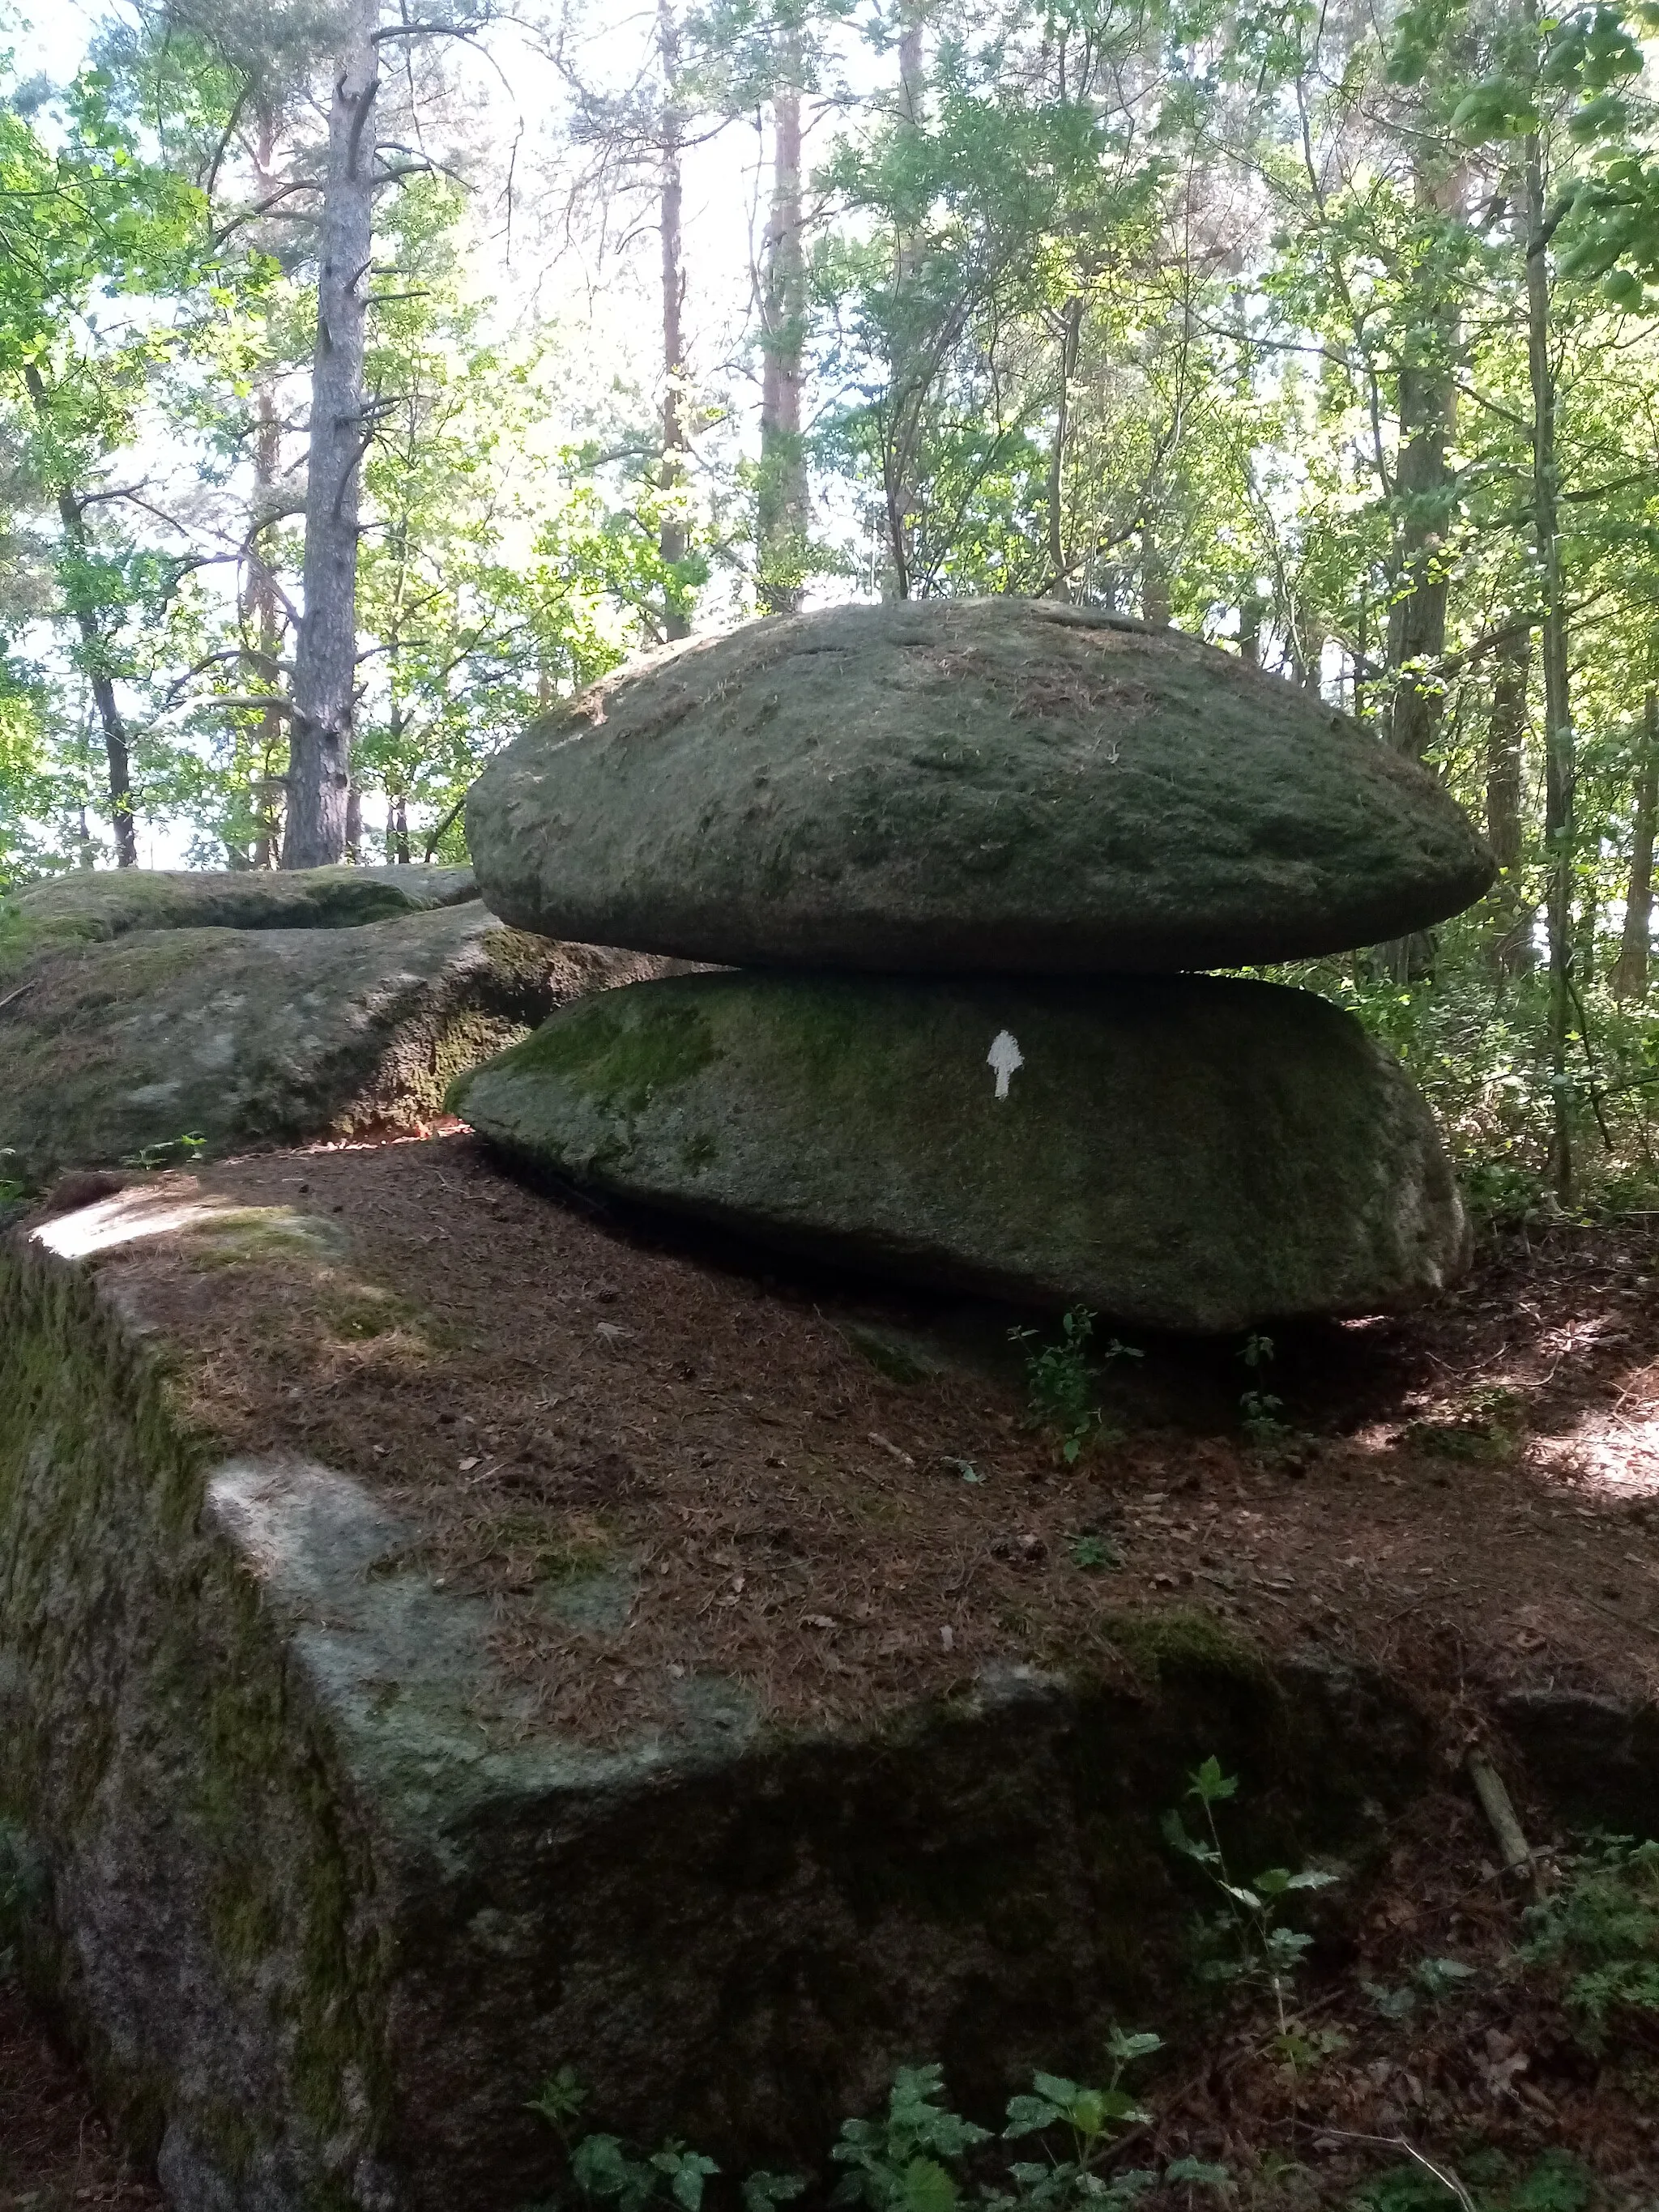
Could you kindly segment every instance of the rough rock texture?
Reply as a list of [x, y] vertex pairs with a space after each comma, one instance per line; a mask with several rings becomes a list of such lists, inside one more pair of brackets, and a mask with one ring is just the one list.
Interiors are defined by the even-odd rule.
[[93, 873], [36, 887], [0, 906], [0, 1170], [33, 1180], [65, 1167], [113, 1164], [146, 1155], [173, 1158], [185, 1134], [204, 1138], [209, 1150], [416, 1124], [439, 1109], [446, 1082], [459, 1069], [503, 1046], [580, 992], [660, 971], [657, 961], [585, 945], [556, 945], [504, 927], [477, 902], [465, 869], [319, 870], [284, 876]]
[[1182, 635], [1044, 602], [996, 600], [846, 608], [748, 624], [729, 635], [673, 648], [542, 719], [484, 770], [468, 799], [468, 839], [484, 897], [520, 927], [734, 964], [965, 972], [1155, 972], [1277, 961], [1398, 937], [1453, 915], [1487, 890], [1496, 866], [1459, 808], [1431, 778], [1306, 694]]
[[478, 896], [470, 867], [341, 866], [294, 872], [79, 871], [27, 887], [0, 900], [0, 976], [11, 973], [35, 954], [52, 945], [74, 945], [113, 939], [135, 931], [209, 927], [249, 929], [337, 927], [368, 923], [465, 902]]
[[[1109, 2014], [1168, 2021], [1180, 1998], [1186, 1914], [1156, 1820], [1206, 1753], [1245, 1765], [1272, 1852], [1352, 1844], [1427, 1775], [1425, 1729], [1398, 1695], [1325, 1661], [1269, 1668], [1212, 1624], [1153, 1623], [1143, 1672], [1115, 1686], [1011, 1670], [933, 1708], [884, 1709], [839, 1732], [761, 1734], [736, 1684], [689, 1674], [676, 1725], [592, 1749], [554, 1731], [496, 1670], [489, 1604], [434, 1583], [411, 1528], [362, 1484], [296, 1455], [226, 1461], [188, 1418], [189, 1363], [167, 1328], [141, 1255], [169, 1237], [206, 1269], [233, 1250], [315, 1251], [319, 1297], [343, 1295], [353, 1259], [337, 1227], [282, 1210], [215, 1212], [142, 1186], [0, 1247], [0, 1824], [42, 1880], [23, 1948], [27, 1972], [70, 2020], [107, 2101], [154, 2152], [175, 2212], [500, 2212], [545, 2194], [556, 2165], [547, 2130], [524, 2106], [544, 2074], [568, 2063], [593, 2087], [596, 2112], [651, 2141], [677, 2131], [728, 2163], [819, 2157], [842, 2114], [872, 2105], [895, 2062], [940, 2056], [959, 2092], [989, 2104], [1030, 2063], [1085, 2063]], [[300, 1296], [289, 1267], [272, 1298]]]
[[479, 1133], [545, 1167], [609, 1191], [702, 1214], [776, 1243], [867, 1263], [894, 1274], [1034, 1300], [1081, 1301], [1123, 1320], [1181, 1329], [1223, 1330], [1267, 1317], [1376, 1311], [1418, 1301], [1462, 1271], [1468, 1226], [1431, 1116], [1406, 1076], [1351, 1017], [1318, 996], [1263, 983], [1206, 978], [1125, 979], [1088, 984], [725, 975], [648, 982], [562, 1012], [523, 1043], [458, 1079], [450, 1103]]

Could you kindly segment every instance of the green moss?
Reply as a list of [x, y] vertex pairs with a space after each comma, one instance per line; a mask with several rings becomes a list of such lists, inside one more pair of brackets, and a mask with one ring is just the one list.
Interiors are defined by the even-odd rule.
[[[682, 994], [667, 1000], [641, 1000], [635, 994], [660, 992], [665, 986], [648, 983], [628, 987], [561, 1010], [532, 1036], [490, 1064], [491, 1069], [556, 1076], [603, 1109], [634, 1114], [643, 1109], [658, 1093], [680, 1086], [719, 1055], [709, 1019], [700, 1004]], [[453, 1109], [463, 1113], [470, 1078], [463, 1077], [449, 1091]]]
[[1139, 1674], [1160, 1686], [1182, 1678], [1212, 1677], [1271, 1692], [1273, 1677], [1259, 1647], [1216, 1615], [1196, 1607], [1173, 1607], [1166, 1610], [1114, 1614], [1103, 1624], [1110, 1638]]
[[[233, 2182], [257, 2154], [260, 2126], [287, 2134], [309, 2172], [308, 2201], [351, 2205], [350, 2190], [333, 2178], [387, 2136], [392, 2098], [380, 2026], [388, 1960], [378, 1923], [362, 1907], [375, 1888], [367, 1843], [342, 1825], [343, 1787], [315, 1747], [308, 1706], [290, 1707], [281, 1638], [255, 1583], [198, 1534], [210, 1439], [187, 1439], [174, 1419], [164, 1364], [128, 1341], [100, 1304], [90, 1277], [11, 1248], [0, 1261], [0, 1556], [7, 1561], [4, 1652], [28, 1691], [0, 1717], [0, 1800], [38, 1831], [46, 1859], [114, 1818], [152, 1819], [147, 1762], [156, 1754], [116, 1729], [100, 1638], [87, 1636], [88, 1606], [106, 1626], [118, 1621], [127, 1662], [121, 1698], [168, 1741], [167, 1808], [204, 1879], [200, 1938], [222, 1979], [216, 2005], [270, 2013], [289, 2080], [286, 2097], [260, 2108], [239, 2100], [200, 2042], [212, 2014], [194, 2020], [195, 2056], [181, 2077], [142, 2069], [100, 2047], [94, 2020], [85, 2051], [100, 2097], [137, 2150], [152, 2155], [166, 2122], [175, 2118]], [[72, 1972], [46, 1938], [26, 1963], [43, 1990]], [[120, 1602], [105, 1607], [97, 1595], [116, 1573], [118, 1547]], [[66, 1584], [84, 1594], [81, 1607], [62, 1602]]]

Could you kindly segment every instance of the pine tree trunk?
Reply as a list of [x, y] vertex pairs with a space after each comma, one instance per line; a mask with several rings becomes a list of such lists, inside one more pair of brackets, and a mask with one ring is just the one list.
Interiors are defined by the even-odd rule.
[[1528, 721], [1528, 688], [1531, 652], [1531, 635], [1523, 630], [1499, 648], [1488, 724], [1486, 780], [1486, 823], [1487, 839], [1500, 868], [1499, 880], [1490, 897], [1494, 925], [1488, 951], [1493, 970], [1499, 978], [1514, 977], [1531, 966], [1530, 922], [1522, 898], [1524, 750]]
[[[926, 394], [921, 373], [901, 343], [889, 362], [888, 423], [883, 443], [884, 493], [892, 597], [908, 600], [915, 580], [915, 520], [921, 505], [916, 452]], [[925, 124], [927, 91], [925, 31], [928, 0], [900, 0], [898, 125], [902, 132], [920, 133]], [[916, 242], [912, 234], [901, 230], [895, 241], [893, 294], [902, 308], [917, 264]]]
[[331, 101], [313, 379], [304, 556], [304, 613], [296, 648], [283, 866], [293, 869], [339, 862], [346, 848], [356, 647], [356, 593], [358, 551], [361, 463], [368, 439], [364, 382], [366, 303], [372, 258], [374, 147], [374, 108], [379, 88], [377, 50], [373, 43], [380, 0], [346, 0], [346, 38]]
[[[261, 383], [257, 399], [249, 608], [256, 635], [253, 647], [245, 655], [250, 693], [277, 690], [280, 624], [275, 580], [262, 550], [263, 522], [275, 489], [280, 461], [280, 425], [269, 380]], [[284, 716], [280, 705], [265, 709], [255, 732], [257, 755], [250, 781], [250, 811], [255, 828], [252, 864], [256, 870], [275, 867], [280, 846], [281, 822], [277, 799], [287, 781], [276, 767], [285, 744]]]
[[[137, 860], [128, 733], [108, 667], [107, 642], [100, 622], [96, 605], [86, 589], [71, 582], [66, 596], [82, 642], [86, 672], [104, 739], [112, 830], [118, 867], [135, 867]], [[92, 552], [82, 502], [71, 486], [59, 484], [54, 491], [65, 544], [84, 574]], [[24, 365], [24, 380], [32, 404], [45, 426], [50, 422], [51, 398], [38, 366], [31, 361]]]
[[[659, 169], [661, 307], [664, 395], [659, 485], [668, 501], [659, 528], [659, 550], [661, 561], [669, 567], [684, 561], [688, 547], [688, 532], [676, 497], [684, 481], [687, 444], [684, 416], [683, 124], [677, 100], [679, 73], [679, 34], [672, 0], [657, 0], [657, 37], [665, 94], [660, 122]], [[664, 635], [672, 641], [690, 635], [690, 622], [671, 592], [665, 603]]]
[[1659, 825], [1659, 690], [1650, 684], [1645, 692], [1642, 744], [1634, 784], [1632, 845], [1620, 950], [1609, 978], [1613, 994], [1620, 1000], [1644, 1003], [1648, 991], [1653, 897], [1653, 866], [1656, 831]]
[[[1395, 490], [1402, 506], [1395, 546], [1395, 595], [1389, 612], [1388, 656], [1389, 669], [1399, 672], [1440, 660], [1445, 647], [1448, 580], [1439, 565], [1449, 479], [1445, 449], [1455, 416], [1455, 391], [1452, 359], [1459, 332], [1455, 307], [1444, 299], [1431, 298], [1423, 319], [1427, 359], [1403, 358], [1398, 375], [1399, 453]], [[1390, 715], [1390, 740], [1395, 750], [1421, 760], [1437, 736], [1443, 704], [1440, 691], [1425, 671], [1422, 678], [1406, 672], [1396, 680]], [[1419, 163], [1413, 181], [1418, 210], [1424, 215], [1456, 211], [1462, 180], [1436, 179]]]
[[1535, 134], [1525, 140], [1526, 284], [1528, 371], [1534, 416], [1533, 520], [1544, 611], [1541, 647], [1546, 709], [1546, 849], [1549, 872], [1547, 903], [1550, 979], [1548, 1040], [1553, 1107], [1551, 1175], [1557, 1198], [1565, 1205], [1572, 1196], [1574, 1171], [1568, 1060], [1573, 1029], [1572, 897], [1576, 851], [1576, 761], [1569, 679], [1569, 643], [1563, 599], [1558, 520], [1559, 489], [1555, 438], [1556, 391], [1551, 351], [1550, 287], [1540, 143]]
[[1172, 617], [1167, 573], [1153, 529], [1147, 527], [1141, 533], [1142, 617], [1150, 626], [1167, 628]]
[[810, 515], [805, 458], [800, 428], [806, 300], [801, 198], [800, 43], [799, 31], [791, 27], [782, 35], [777, 88], [773, 99], [774, 161], [771, 206], [763, 246], [763, 376], [757, 520], [760, 599], [769, 613], [797, 613], [801, 606]]
[[1069, 424], [1069, 400], [1079, 356], [1083, 313], [1083, 300], [1075, 296], [1066, 301], [1060, 316], [1060, 339], [1055, 427], [1049, 455], [1046, 493], [1048, 562], [1050, 570], [1048, 593], [1061, 599], [1070, 597], [1064, 528], [1064, 469]]

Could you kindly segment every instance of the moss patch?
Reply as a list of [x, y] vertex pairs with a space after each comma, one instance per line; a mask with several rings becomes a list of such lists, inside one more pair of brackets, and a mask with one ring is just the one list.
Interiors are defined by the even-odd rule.
[[[493, 1073], [556, 1076], [604, 1112], [638, 1113], [658, 1097], [678, 1089], [720, 1055], [711, 1024], [702, 1007], [687, 998], [641, 1000], [637, 994], [655, 992], [657, 985], [636, 985], [561, 1011], [524, 1042], [489, 1064]], [[476, 1070], [450, 1087], [452, 1110], [463, 1113]]]

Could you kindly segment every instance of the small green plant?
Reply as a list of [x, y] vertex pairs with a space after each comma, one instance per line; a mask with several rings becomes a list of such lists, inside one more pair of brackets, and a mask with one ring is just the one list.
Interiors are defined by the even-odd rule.
[[848, 2169], [831, 2196], [834, 2205], [862, 2204], [872, 2212], [949, 2212], [962, 2191], [949, 2166], [991, 2137], [989, 2131], [947, 2110], [939, 2101], [944, 2084], [941, 2067], [901, 2068], [895, 2075], [885, 2116], [876, 2120], [852, 2119], [844, 2122], [830, 2158]]
[[[1091, 1435], [1103, 1428], [1103, 1416], [1097, 1403], [1092, 1403], [1095, 1384], [1088, 1350], [1097, 1316], [1081, 1304], [1072, 1307], [1061, 1316], [1060, 1341], [1041, 1346], [1026, 1356], [1026, 1375], [1032, 1424], [1060, 1431], [1062, 1455], [1067, 1464], [1074, 1463]], [[1103, 1363], [1144, 1358], [1141, 1351], [1113, 1337], [1099, 1356]], [[1037, 1340], [1036, 1329], [1016, 1327], [1009, 1332], [1011, 1341], [1025, 1344]]]
[[1604, 1836], [1565, 1863], [1563, 1887], [1526, 1914], [1527, 1936], [1518, 1954], [1526, 1963], [1563, 1966], [1571, 1972], [1564, 1999], [1587, 2048], [1599, 2053], [1631, 2015], [1659, 2014], [1659, 1841]]
[[1180, 2159], [1166, 2166], [1161, 2177], [1151, 2168], [1128, 2168], [1108, 2176], [1101, 2171], [1126, 2130], [1147, 2124], [1150, 2117], [1121, 2084], [1127, 2068], [1161, 2048], [1161, 2038], [1149, 2033], [1127, 2034], [1114, 2026], [1109, 2040], [1109, 2076], [1105, 2088], [1091, 2088], [1046, 2073], [1034, 2075], [1032, 2094], [1010, 2100], [1004, 2136], [1008, 2141], [1044, 2133], [1059, 2138], [1062, 2148], [1042, 2163], [1024, 2160], [1008, 2168], [1014, 2194], [988, 2187], [981, 2194], [988, 2212], [1048, 2212], [1073, 2202], [1084, 2202], [1105, 2212], [1128, 2203], [1159, 2180], [1224, 2189], [1230, 2179], [1226, 2168], [1192, 2159]]
[[198, 1158], [205, 1147], [208, 1139], [199, 1133], [185, 1133], [173, 1139], [154, 1142], [124, 1158], [121, 1164], [152, 1173], [173, 1163], [180, 1157], [186, 1162]]
[[1069, 1557], [1073, 1565], [1086, 1571], [1097, 1571], [1105, 1569], [1121, 1569], [1124, 1563], [1122, 1553], [1109, 1538], [1093, 1532], [1085, 1532], [1073, 1539], [1069, 1546]]
[[1466, 1984], [1476, 1977], [1476, 1969], [1463, 1962], [1446, 1958], [1430, 1958], [1418, 1962], [1406, 1984], [1394, 1989], [1366, 1980], [1360, 1984], [1381, 2018], [1401, 2022], [1415, 2014], [1421, 2001], [1438, 2007], [1465, 1990]]
[[1312, 1937], [1284, 1923], [1279, 1917], [1285, 1900], [1294, 1893], [1319, 1890], [1338, 1879], [1323, 1869], [1267, 1868], [1249, 1886], [1236, 1881], [1228, 1865], [1215, 1815], [1215, 1807], [1236, 1796], [1238, 1784], [1212, 1755], [1191, 1777], [1187, 1796], [1199, 1803], [1207, 1836], [1191, 1835], [1176, 1808], [1164, 1815], [1164, 1832], [1170, 1846], [1200, 1869], [1224, 1900], [1218, 1913], [1200, 1926], [1203, 1978], [1211, 1981], [1261, 1984], [1272, 1993], [1277, 2017], [1280, 2057], [1296, 2070], [1330, 2054], [1320, 2039], [1311, 2038], [1296, 2025], [1287, 2000]]
[[[876, 2212], [953, 2212], [964, 2196], [963, 2162], [994, 2142], [1030, 2138], [1042, 2155], [1010, 2163], [1000, 2180], [979, 2182], [975, 2197], [983, 2212], [1062, 2212], [1073, 2204], [1097, 2212], [1123, 2212], [1156, 2183], [1224, 2191], [1230, 2181], [1225, 2167], [1189, 2157], [1163, 2166], [1106, 2172], [1133, 2130], [1151, 2118], [1122, 2083], [1127, 2069], [1163, 2047], [1157, 2034], [1127, 2034], [1114, 2027], [1108, 2042], [1109, 2079], [1100, 2088], [1041, 2072], [1033, 2076], [1032, 2093], [1010, 2099], [1001, 2138], [945, 2105], [943, 2070], [935, 2064], [897, 2069], [883, 2116], [846, 2120], [830, 2156], [844, 2171], [830, 2202]], [[707, 2181], [720, 2172], [715, 2163], [672, 2140], [653, 2154], [640, 2155], [614, 2134], [574, 2134], [588, 2095], [573, 2070], [566, 2067], [544, 2081], [528, 2106], [550, 2124], [564, 2148], [574, 2190], [586, 2202], [634, 2212], [666, 2202], [684, 2212], [701, 2212]], [[768, 2212], [800, 2195], [807, 2185], [801, 2176], [756, 2171], [740, 2185], [744, 2212]], [[527, 2212], [557, 2212], [545, 2204]]]
[[1271, 1336], [1251, 1332], [1238, 1355], [1252, 1376], [1251, 1384], [1240, 1395], [1241, 1424], [1251, 1443], [1264, 1446], [1281, 1440], [1291, 1433], [1288, 1425], [1279, 1419], [1283, 1408], [1283, 1399], [1261, 1388], [1265, 1370], [1275, 1356], [1275, 1345]]
[[[616, 2135], [597, 2132], [574, 2136], [574, 2127], [588, 2104], [588, 2093], [574, 2069], [567, 2066], [545, 2079], [527, 2106], [551, 2125], [564, 2148], [574, 2188], [590, 2203], [616, 2207], [617, 2212], [644, 2212], [644, 2208], [665, 2201], [684, 2212], [701, 2212], [707, 2180], [721, 2171], [716, 2162], [672, 2138], [655, 2153], [640, 2155]], [[775, 2212], [775, 2207], [799, 2195], [806, 2185], [802, 2177], [756, 2171], [744, 2179], [741, 2191], [745, 2212]]]

